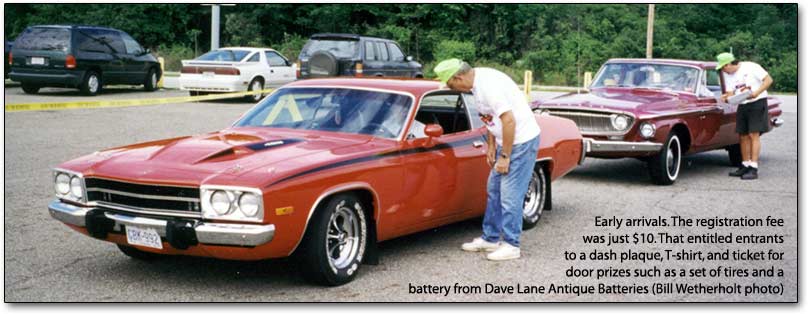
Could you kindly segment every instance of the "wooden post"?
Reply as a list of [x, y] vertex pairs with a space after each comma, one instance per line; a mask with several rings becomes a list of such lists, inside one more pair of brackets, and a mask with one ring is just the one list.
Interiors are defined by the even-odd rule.
[[530, 102], [531, 98], [531, 92], [533, 76], [532, 71], [528, 70], [524, 72], [524, 90], [527, 101]]
[[585, 72], [584, 75], [584, 89], [588, 89], [589, 86], [592, 82], [592, 72]]
[[157, 83], [157, 88], [163, 88], [165, 73], [164, 68], [165, 70], [165, 61], [163, 57], [158, 57], [159, 65], [160, 63], [161, 75], [159, 80]]
[[652, 59], [653, 57], [652, 51], [653, 47], [653, 34], [654, 12], [654, 4], [649, 4], [648, 9], [647, 33], [646, 57], [648, 59]]

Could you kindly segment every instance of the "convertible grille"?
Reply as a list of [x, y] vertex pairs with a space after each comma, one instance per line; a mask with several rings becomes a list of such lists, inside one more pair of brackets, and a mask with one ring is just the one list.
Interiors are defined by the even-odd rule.
[[[569, 119], [574, 121], [582, 134], [599, 135], [616, 135], [623, 134], [626, 130], [622, 131], [616, 130], [612, 125], [610, 117], [612, 113], [607, 112], [589, 111], [574, 110], [546, 109], [550, 115]], [[629, 116], [629, 130], [634, 120]]]
[[85, 182], [88, 201], [95, 202], [101, 206], [111, 207], [117, 209], [138, 211], [150, 213], [183, 216], [198, 216], [201, 211], [199, 189], [187, 187], [150, 185], [95, 178], [86, 178]]

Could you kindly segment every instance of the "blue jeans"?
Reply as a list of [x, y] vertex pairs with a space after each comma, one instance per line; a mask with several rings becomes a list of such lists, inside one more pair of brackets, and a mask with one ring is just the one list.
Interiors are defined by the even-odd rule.
[[[539, 146], [540, 136], [536, 138], [514, 146], [511, 153], [509, 171], [506, 175], [500, 174], [492, 167], [487, 184], [487, 205], [483, 221], [483, 239], [489, 242], [498, 242], [501, 238], [506, 242], [515, 247], [520, 247], [520, 236], [522, 229], [524, 201], [533, 172]], [[498, 157], [502, 147], [498, 145], [496, 151]]]

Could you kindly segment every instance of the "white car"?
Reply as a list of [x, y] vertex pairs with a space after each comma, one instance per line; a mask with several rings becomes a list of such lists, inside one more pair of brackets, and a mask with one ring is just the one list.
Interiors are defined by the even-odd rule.
[[[212, 92], [233, 92], [258, 90], [277, 87], [296, 80], [296, 66], [275, 50], [266, 48], [234, 47], [225, 47], [204, 54], [192, 60], [182, 60], [182, 68], [179, 80], [181, 90], [188, 90], [191, 96], [206, 94]], [[257, 94], [244, 97], [248, 100], [256, 102], [264, 96]]]

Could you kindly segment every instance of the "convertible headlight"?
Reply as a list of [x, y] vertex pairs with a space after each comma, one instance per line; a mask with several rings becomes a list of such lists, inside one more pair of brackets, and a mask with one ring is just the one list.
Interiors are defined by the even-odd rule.
[[223, 186], [203, 185], [201, 188], [201, 197], [202, 216], [207, 219], [228, 220], [262, 222], [264, 217], [263, 204], [263, 193], [258, 189], [245, 187]]
[[652, 138], [655, 134], [655, 127], [652, 123], [646, 122], [645, 122], [640, 125], [640, 134], [643, 138], [648, 139]]
[[71, 180], [69, 175], [65, 173], [58, 173], [55, 178], [55, 192], [61, 196], [66, 196], [70, 191], [70, 182]]
[[621, 131], [626, 130], [628, 127], [630, 122], [630, 118], [628, 116], [621, 114], [613, 114], [610, 116], [612, 125], [616, 130]]

